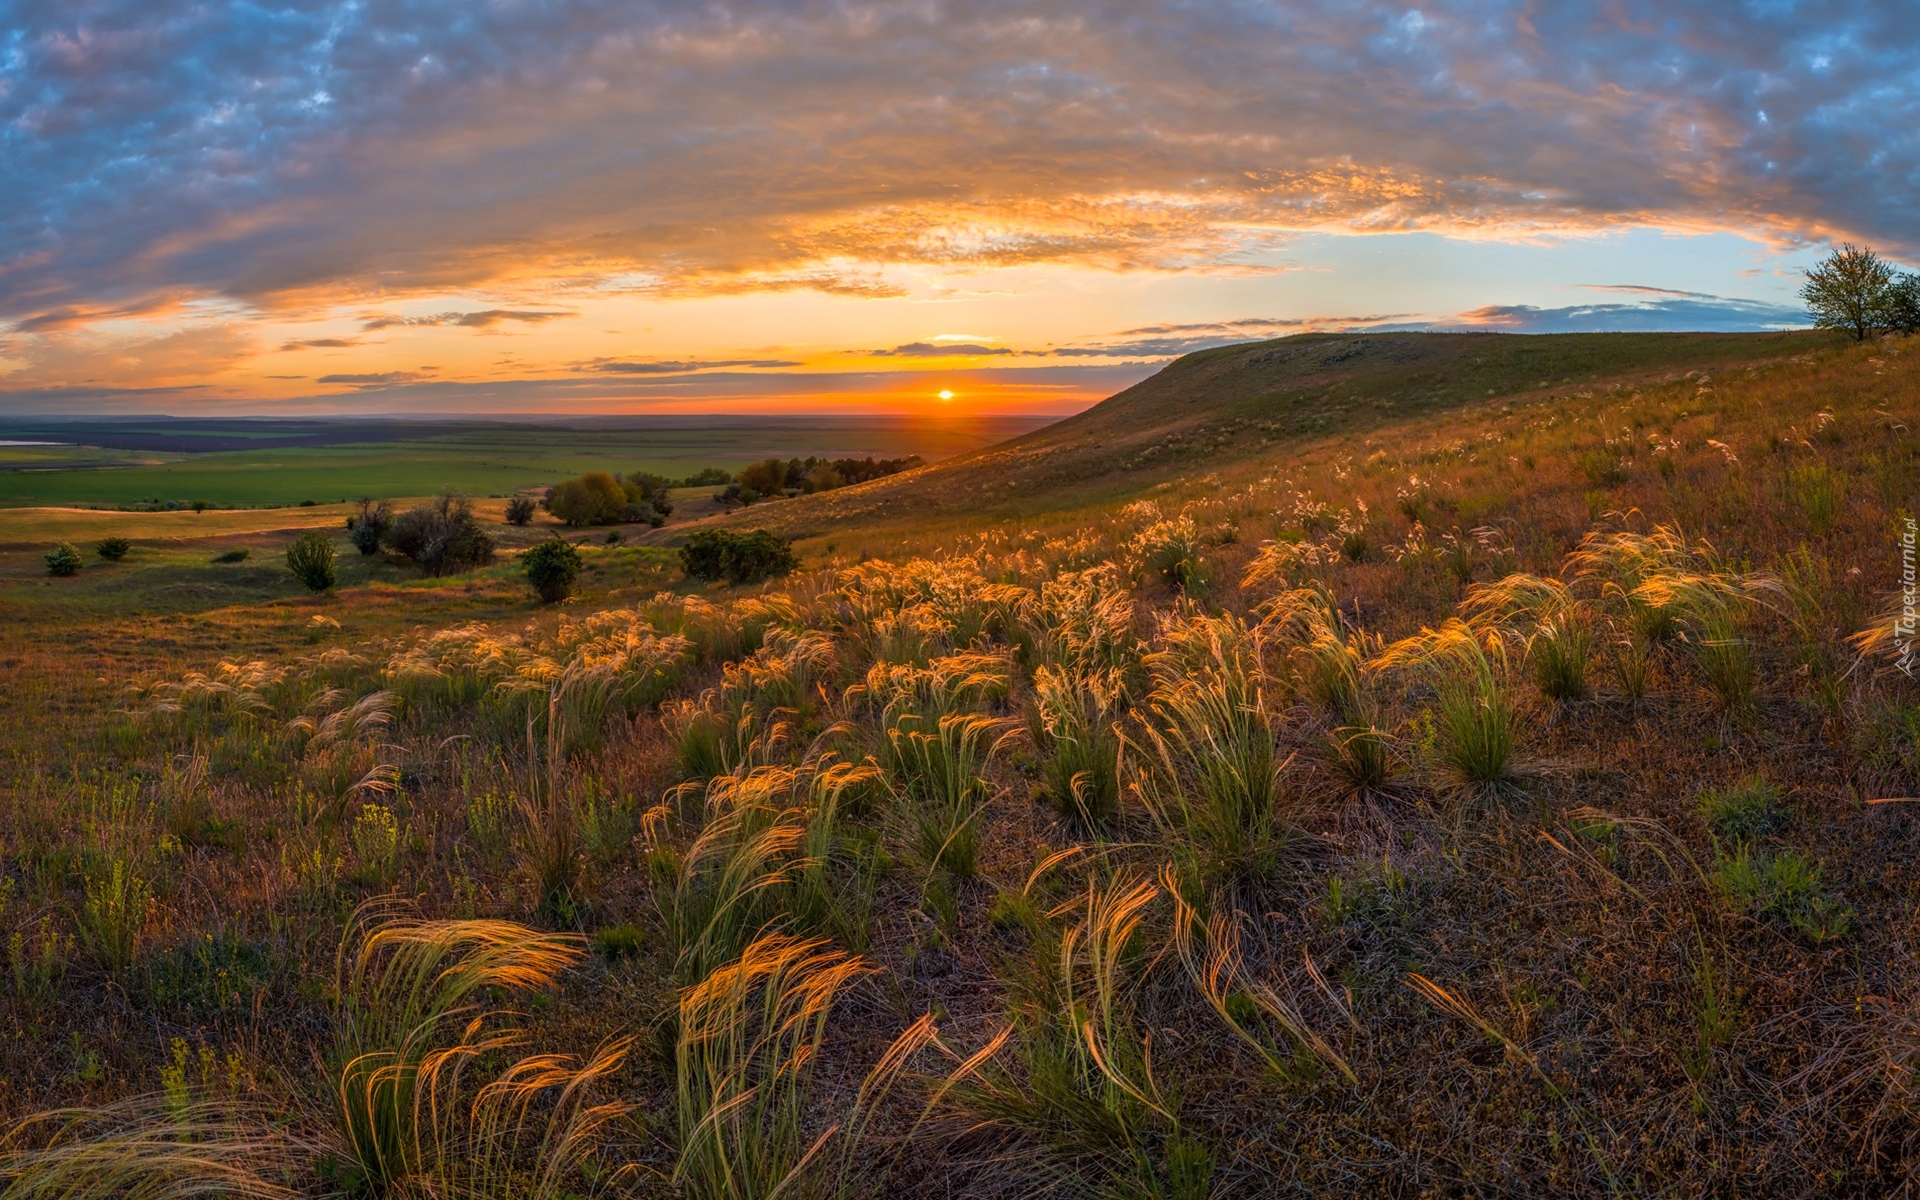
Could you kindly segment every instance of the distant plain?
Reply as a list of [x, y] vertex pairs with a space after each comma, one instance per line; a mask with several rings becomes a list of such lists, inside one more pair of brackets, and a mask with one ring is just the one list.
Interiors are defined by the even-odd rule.
[[505, 495], [591, 470], [643, 471], [679, 478], [710, 466], [734, 470], [765, 457], [923, 457], [933, 462], [1036, 429], [1049, 418], [995, 417], [938, 419], [778, 417], [687, 420], [666, 418], [531, 423], [445, 421], [267, 420], [189, 421], [150, 418], [89, 421], [0, 417], [0, 442], [56, 443], [0, 446], [0, 507], [125, 506], [168, 501], [201, 501], [222, 508], [338, 503], [355, 499], [430, 495], [448, 488], [481, 497]]

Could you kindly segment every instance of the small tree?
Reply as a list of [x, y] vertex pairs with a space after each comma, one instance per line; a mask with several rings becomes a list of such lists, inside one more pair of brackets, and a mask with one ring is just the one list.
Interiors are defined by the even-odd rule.
[[788, 465], [785, 460], [773, 458], [751, 464], [739, 473], [738, 480], [743, 494], [750, 490], [759, 495], [774, 495], [786, 486]]
[[393, 526], [394, 518], [390, 504], [385, 501], [376, 503], [369, 499], [362, 499], [360, 512], [348, 519], [349, 538], [363, 556], [370, 556], [378, 552], [382, 542], [386, 540]]
[[1887, 324], [1889, 302], [1894, 284], [1894, 270], [1870, 248], [1857, 248], [1849, 243], [1831, 252], [1828, 258], [1808, 271], [1800, 293], [1817, 327], [1849, 331], [1858, 342]]
[[547, 506], [550, 512], [569, 526], [581, 526], [617, 522], [628, 501], [626, 490], [610, 474], [603, 472], [590, 472], [555, 486], [548, 495]]
[[291, 574], [310, 591], [318, 593], [330, 589], [335, 584], [335, 556], [331, 540], [322, 530], [308, 529], [298, 536], [287, 546], [286, 563]]
[[55, 549], [44, 556], [49, 576], [68, 577], [78, 573], [82, 565], [82, 559], [76, 548], [69, 543], [61, 542]]
[[525, 526], [530, 523], [536, 511], [536, 503], [531, 497], [517, 496], [509, 500], [505, 510], [505, 520], [510, 524], [517, 526]]
[[118, 561], [124, 558], [131, 548], [131, 544], [128, 539], [118, 536], [109, 536], [101, 541], [97, 547], [97, 553], [104, 561]]
[[581, 568], [581, 558], [575, 546], [556, 536], [527, 550], [522, 557], [526, 578], [543, 601], [551, 603], [566, 599], [572, 592]]

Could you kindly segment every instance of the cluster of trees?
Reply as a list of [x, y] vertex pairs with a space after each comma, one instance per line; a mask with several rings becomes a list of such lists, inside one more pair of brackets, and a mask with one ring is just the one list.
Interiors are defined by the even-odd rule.
[[689, 539], [679, 550], [683, 568], [690, 578], [706, 580], [725, 580], [736, 585], [757, 582], [775, 575], [787, 574], [798, 567], [798, 560], [786, 540], [764, 529], [742, 534], [721, 530], [703, 530]]
[[783, 459], [771, 458], [754, 463], [743, 469], [716, 498], [724, 503], [735, 502], [750, 504], [764, 497], [824, 491], [881, 478], [922, 465], [923, 461], [918, 455], [894, 459], [879, 459], [875, 457], [830, 459], [815, 457]]
[[347, 520], [350, 539], [363, 555], [372, 555], [384, 548], [415, 561], [428, 575], [440, 575], [478, 568], [493, 561], [495, 545], [492, 535], [482, 528], [467, 496], [446, 490], [435, 499], [396, 515], [386, 501], [362, 500], [360, 512]]
[[1851, 333], [1858, 342], [1872, 335], [1889, 332], [1920, 333], [1920, 274], [1898, 270], [1868, 247], [1856, 247], [1849, 243], [1831, 252], [1830, 256], [1808, 272], [1800, 294], [1819, 328], [1839, 329]]
[[549, 488], [541, 505], [570, 527], [643, 521], [655, 527], [662, 525], [674, 509], [668, 490], [677, 484], [663, 476], [637, 471], [621, 478], [606, 472], [589, 472]]

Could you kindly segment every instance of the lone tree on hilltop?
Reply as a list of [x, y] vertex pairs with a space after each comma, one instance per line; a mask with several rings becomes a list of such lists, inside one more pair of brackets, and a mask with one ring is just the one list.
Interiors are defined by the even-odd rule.
[[1817, 327], [1846, 330], [1859, 342], [1887, 325], [1895, 283], [1894, 268], [1871, 249], [1846, 243], [1809, 271], [1800, 292]]

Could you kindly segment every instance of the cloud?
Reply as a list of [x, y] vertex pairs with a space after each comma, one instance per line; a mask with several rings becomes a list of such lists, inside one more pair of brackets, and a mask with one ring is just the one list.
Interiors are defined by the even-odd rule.
[[[727, 371], [661, 377], [581, 376], [559, 379], [512, 379], [478, 382], [408, 378], [403, 371], [383, 383], [380, 375], [327, 377], [318, 382], [353, 382], [352, 388], [283, 398], [267, 404], [206, 395], [203, 390], [70, 387], [0, 390], [0, 413], [172, 413], [190, 415], [224, 411], [270, 414], [541, 414], [654, 412], [749, 413], [789, 411], [927, 414], [936, 403], [925, 373], [902, 369], [863, 372]], [[1161, 364], [1105, 363], [1097, 365], [1061, 364], [978, 368], [942, 374], [942, 383], [974, 401], [988, 400], [1002, 412], [1067, 414], [1079, 410], [1152, 374]]]
[[1408, 313], [1362, 316], [1287, 318], [1246, 318], [1213, 322], [1150, 325], [1121, 331], [1112, 338], [1024, 353], [1061, 357], [1149, 358], [1173, 357], [1223, 345], [1276, 338], [1302, 332], [1325, 331], [1347, 332], [1386, 328], [1408, 318]]
[[1808, 325], [1803, 310], [1756, 301], [1639, 285], [1581, 285], [1593, 290], [1651, 297], [1632, 303], [1601, 303], [1552, 308], [1523, 305], [1488, 306], [1436, 320], [1407, 314], [1289, 318], [1252, 317], [1212, 322], [1158, 324], [1127, 329], [1099, 341], [1021, 352], [1026, 355], [1105, 358], [1167, 358], [1225, 345], [1276, 338], [1304, 332], [1381, 332], [1492, 329], [1523, 333], [1646, 331], [1757, 332]]
[[763, 369], [797, 367], [803, 365], [797, 361], [772, 359], [755, 360], [673, 361], [629, 361], [598, 359], [576, 366], [577, 370], [609, 374], [644, 376], [659, 375], [676, 375], [704, 371], [735, 368], [750, 368]]
[[11, 390], [72, 386], [114, 389], [195, 386], [253, 357], [258, 346], [248, 330], [232, 323], [203, 323], [170, 330], [145, 330], [128, 334], [107, 334], [84, 325], [17, 339], [6, 347], [6, 356], [24, 363], [13, 371], [0, 373], [0, 387]]
[[[1902, 0], [1729, 6], [1722, 0], [1582, 0], [1517, 8], [1492, 0], [1433, 0], [1413, 23], [1401, 2], [1132, 0], [1114, 20], [1068, 0], [846, 5], [833, 0], [748, 0], [722, 5], [468, 3], [247, 5], [180, 0], [23, 0], [10, 8], [0, 56], [0, 313], [30, 331], [159, 297], [219, 297], [279, 310], [371, 294], [399, 298], [477, 288], [502, 296], [626, 287], [671, 296], [802, 289], [849, 296], [902, 295], [893, 267], [1076, 262], [1113, 270], [1272, 270], [1296, 233], [1429, 230], [1467, 237], [1531, 238], [1641, 224], [1681, 230], [1736, 229], [1791, 243], [1848, 235], [1908, 255], [1920, 248], [1920, 91], [1920, 45]], [[475, 327], [556, 316], [503, 308], [414, 320]]]
[[1422, 328], [1457, 328], [1496, 329], [1519, 333], [1681, 331], [1710, 332], [1756, 332], [1809, 326], [1805, 310], [1753, 301], [1687, 294], [1682, 298], [1661, 299], [1638, 304], [1608, 303], [1551, 308], [1520, 305], [1483, 307], [1459, 315], [1451, 321], [1433, 323]]
[[874, 357], [964, 357], [1001, 356], [1015, 354], [1013, 350], [968, 343], [916, 342], [889, 349], [872, 350], [866, 353]]
[[308, 348], [345, 348], [359, 345], [357, 339], [325, 338], [303, 339], [288, 341], [280, 347], [280, 351], [295, 351]]
[[364, 387], [389, 385], [414, 382], [425, 377], [419, 373], [399, 371], [368, 373], [347, 373], [323, 375], [315, 381], [321, 384], [331, 384], [352, 385]]
[[1585, 284], [1580, 286], [1589, 290], [1637, 295], [1660, 296], [1693, 299], [1720, 299], [1712, 294], [1640, 285], [1607, 285]]
[[542, 323], [550, 320], [578, 315], [570, 311], [526, 311], [499, 309], [463, 312], [447, 312], [425, 316], [409, 317], [386, 315], [374, 316], [363, 321], [362, 329], [369, 332], [392, 327], [427, 327], [450, 326], [473, 328], [488, 328], [505, 321], [524, 323]]

